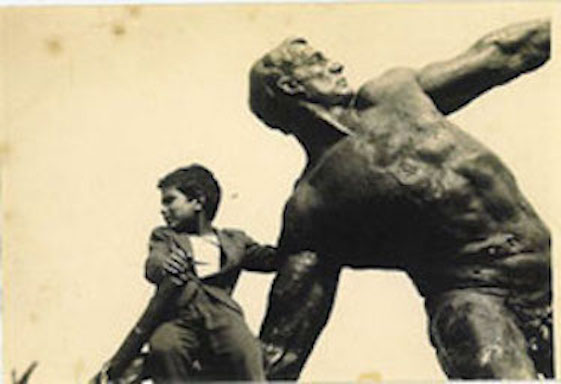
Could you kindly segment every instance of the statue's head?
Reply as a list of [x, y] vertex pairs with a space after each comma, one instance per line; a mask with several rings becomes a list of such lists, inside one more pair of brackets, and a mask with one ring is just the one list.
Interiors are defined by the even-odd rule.
[[293, 122], [297, 121], [302, 106], [312, 104], [328, 109], [334, 106], [344, 106], [349, 104], [353, 94], [347, 83], [346, 79], [342, 74], [343, 66], [326, 58], [322, 53], [309, 45], [304, 38], [289, 38], [265, 55], [254, 64], [250, 73], [250, 106], [255, 115], [270, 127], [277, 128], [285, 132], [293, 130]]

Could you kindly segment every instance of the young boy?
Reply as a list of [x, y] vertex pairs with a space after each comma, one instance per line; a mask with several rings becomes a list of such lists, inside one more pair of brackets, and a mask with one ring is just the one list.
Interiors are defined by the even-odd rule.
[[266, 272], [275, 270], [275, 248], [259, 245], [239, 230], [216, 230], [211, 224], [219, 204], [221, 191], [217, 181], [208, 169], [196, 164], [175, 171], [165, 176], [158, 184], [162, 198], [162, 214], [168, 226], [153, 229], [149, 244], [149, 256], [146, 262], [146, 279], [158, 285], [166, 275], [183, 288], [182, 292], [164, 316], [165, 320], [155, 331], [150, 340], [149, 368], [155, 383], [179, 383], [193, 380], [195, 373], [193, 368], [195, 361], [201, 365], [206, 379], [265, 381], [259, 344], [246, 325], [241, 308], [230, 296], [242, 269]]

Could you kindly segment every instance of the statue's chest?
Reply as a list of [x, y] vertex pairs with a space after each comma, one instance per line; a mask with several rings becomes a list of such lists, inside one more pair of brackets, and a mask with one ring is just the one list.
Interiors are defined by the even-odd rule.
[[459, 151], [457, 144], [461, 139], [445, 126], [411, 134], [411, 128], [399, 127], [394, 131], [368, 136], [350, 137], [340, 142], [324, 154], [323, 158], [307, 172], [301, 183], [305, 187], [296, 189], [294, 193], [309, 196], [311, 189], [314, 203], [310, 207], [314, 214], [328, 212], [341, 216], [380, 212], [420, 210], [428, 207], [427, 203], [439, 201], [460, 192], [466, 193], [466, 178], [457, 172], [458, 165], [465, 156], [477, 156], [479, 151], [473, 151], [470, 145], [462, 146], [463, 150]]
[[352, 220], [356, 217], [375, 211], [385, 210], [390, 208], [397, 209], [397, 205], [404, 203], [404, 190], [392, 173], [392, 163], [387, 163], [381, 158], [376, 145], [368, 141], [349, 138], [339, 143], [329, 151], [325, 153], [324, 157], [313, 167], [309, 170], [299, 183], [291, 200], [296, 209], [294, 211], [303, 220], [312, 219], [312, 221], [333, 222]]
[[345, 251], [348, 257], [357, 257], [356, 261], [367, 254], [372, 246], [371, 240], [376, 239], [376, 248], [389, 252], [394, 249], [395, 237], [399, 234], [413, 230], [416, 234], [417, 221], [413, 216], [420, 217], [406, 188], [404, 188], [392, 173], [392, 165], [377, 162], [376, 147], [367, 142], [349, 140], [335, 148], [303, 177], [296, 187], [285, 212], [285, 234], [291, 244], [297, 248], [313, 249], [328, 254], [338, 254]]

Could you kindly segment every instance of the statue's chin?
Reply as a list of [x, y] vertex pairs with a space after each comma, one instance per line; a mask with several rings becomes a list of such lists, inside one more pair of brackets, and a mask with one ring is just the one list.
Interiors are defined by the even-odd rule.
[[311, 100], [312, 102], [320, 105], [328, 109], [336, 107], [348, 107], [353, 99], [354, 94], [350, 92], [343, 92], [339, 93], [334, 93], [328, 96], [321, 97], [315, 100]]
[[343, 93], [342, 93], [337, 96], [337, 101], [336, 105], [339, 106], [344, 107], [348, 107], [351, 103], [353, 99], [354, 95], [354, 93], [350, 91], [347, 92]]
[[321, 120], [328, 124], [324, 126], [329, 126], [343, 134], [348, 135], [354, 134], [349, 127], [348, 127], [342, 122], [341, 117], [344, 116], [347, 110], [346, 105], [337, 104], [327, 105], [310, 102], [302, 102], [301, 106], [314, 116], [315, 119]]

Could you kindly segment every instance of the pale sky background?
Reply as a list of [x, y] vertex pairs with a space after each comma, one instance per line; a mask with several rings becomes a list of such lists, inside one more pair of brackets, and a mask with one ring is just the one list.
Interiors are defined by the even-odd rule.
[[[250, 114], [247, 103], [248, 71], [254, 60], [290, 35], [301, 35], [346, 65], [349, 79], [355, 86], [393, 66], [417, 67], [461, 53], [484, 34], [512, 22], [559, 14], [560, 4], [550, 3], [406, 4], [378, 4], [279, 6], [137, 6], [0, 9], [1, 42], [0, 59], [3, 64], [2, 140], [4, 231], [4, 382], [13, 367], [23, 371], [32, 360], [40, 361], [31, 384], [83, 383], [110, 357], [144, 308], [154, 289], [142, 278], [150, 229], [160, 223], [157, 181], [164, 173], [195, 161], [213, 169], [225, 192], [216, 225], [242, 228], [258, 241], [275, 244], [278, 235], [282, 208], [305, 161], [297, 141], [266, 128]], [[426, 319], [420, 298], [404, 273], [346, 270], [342, 277], [333, 314], [302, 374], [302, 381], [350, 381], [366, 374], [386, 380], [444, 380], [426, 333]], [[555, 59], [539, 70], [485, 95], [449, 118], [497, 151], [518, 177], [520, 186], [559, 239], [561, 206], [559, 110], [560, 66]], [[251, 328], [258, 333], [272, 276], [245, 273], [234, 295], [244, 308]]]

